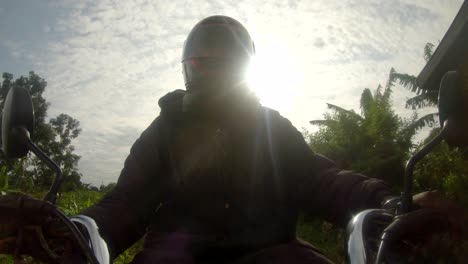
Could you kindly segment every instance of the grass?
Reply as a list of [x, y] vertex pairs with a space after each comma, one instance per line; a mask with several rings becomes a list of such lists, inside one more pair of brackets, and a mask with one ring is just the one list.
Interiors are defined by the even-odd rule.
[[324, 255], [335, 263], [344, 263], [345, 257], [344, 245], [345, 235], [344, 230], [336, 227], [329, 223], [319, 219], [300, 217], [296, 227], [296, 236], [310, 243], [321, 251], [323, 255]]

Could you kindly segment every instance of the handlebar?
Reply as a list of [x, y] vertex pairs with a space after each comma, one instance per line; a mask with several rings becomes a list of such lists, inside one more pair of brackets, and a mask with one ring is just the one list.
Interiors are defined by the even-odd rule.
[[[379, 209], [370, 209], [357, 214], [349, 224], [347, 228], [348, 236], [346, 247], [348, 255], [348, 262], [353, 264], [356, 263], [387, 263], [388, 259], [395, 259], [400, 256], [393, 254], [402, 252], [395, 252], [395, 248], [403, 244], [402, 242], [422, 237], [446, 230], [450, 227], [446, 216], [434, 210], [426, 209], [419, 209], [406, 214], [396, 215], [391, 210]], [[371, 245], [372, 240], [379, 241], [379, 245], [373, 245], [379, 250], [376, 252], [371, 252], [372, 245]]]

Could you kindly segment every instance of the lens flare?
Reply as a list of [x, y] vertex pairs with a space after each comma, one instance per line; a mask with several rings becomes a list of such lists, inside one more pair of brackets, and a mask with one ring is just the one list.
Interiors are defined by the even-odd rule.
[[282, 111], [287, 111], [291, 108], [298, 91], [300, 91], [303, 80], [303, 76], [301, 71], [288, 50], [287, 47], [275, 41], [270, 40], [262, 45], [257, 44], [256, 55], [251, 62], [246, 77], [250, 87], [256, 94], [264, 105]]

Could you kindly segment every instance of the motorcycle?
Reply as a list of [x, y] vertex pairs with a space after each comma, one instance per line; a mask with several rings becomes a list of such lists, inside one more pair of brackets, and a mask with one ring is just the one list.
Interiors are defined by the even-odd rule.
[[[439, 109], [440, 123], [442, 127], [440, 134], [418, 152], [411, 157], [406, 166], [404, 190], [400, 198], [393, 199], [387, 202], [382, 209], [371, 209], [361, 212], [355, 216], [349, 224], [347, 229], [348, 235], [346, 247], [349, 263], [401, 263], [401, 250], [395, 250], [395, 245], [399, 245], [409, 235], [413, 234], [415, 230], [425, 233], [435, 232], [435, 226], [446, 227], [445, 218], [438, 213], [430, 210], [416, 208], [412, 202], [412, 195], [413, 169], [416, 163], [444, 139], [451, 145], [461, 147], [468, 146], [468, 116], [465, 105], [468, 101], [460, 75], [456, 72], [448, 72], [442, 80], [439, 92]], [[5, 101], [2, 124], [2, 132], [3, 152], [7, 158], [20, 158], [25, 156], [31, 151], [51, 169], [55, 172], [55, 178], [43, 202], [30, 198], [20, 199], [21, 206], [10, 209], [17, 209], [27, 203], [36, 204], [60, 221], [69, 231], [85, 259], [84, 262], [95, 264], [110, 263], [109, 255], [106, 243], [99, 233], [99, 229], [93, 219], [85, 216], [67, 217], [55, 206], [57, 195], [62, 179], [62, 173], [59, 166], [55, 163], [35, 144], [31, 140], [30, 136], [33, 132], [34, 113], [31, 98], [27, 91], [21, 88], [12, 88], [9, 92]], [[48, 244], [46, 239], [39, 233], [39, 246], [49, 258], [57, 262], [61, 258]], [[8, 209], [8, 205], [4, 205], [3, 209]]]

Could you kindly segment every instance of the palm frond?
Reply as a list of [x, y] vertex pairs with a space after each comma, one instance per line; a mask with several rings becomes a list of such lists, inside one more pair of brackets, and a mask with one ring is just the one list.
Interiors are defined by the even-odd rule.
[[360, 115], [351, 110], [348, 110], [333, 104], [327, 103], [327, 107], [330, 109], [342, 114], [347, 114], [357, 118], [361, 120], [363, 119]]
[[417, 109], [430, 106], [436, 106], [437, 104], [437, 100], [438, 92], [436, 91], [429, 91], [413, 97], [408, 99], [406, 102], [406, 108], [410, 108], [414, 110]]
[[382, 90], [383, 88], [381, 84], [379, 84], [376, 89], [375, 92], [375, 97], [376, 97], [375, 99], [381, 95], [382, 94]]
[[389, 102], [390, 100], [391, 95], [393, 90], [392, 91], [391, 87], [389, 87], [385, 89], [383, 94], [382, 96], [382, 100], [386, 102]]
[[431, 58], [433, 54], [433, 52], [434, 44], [428, 42], [428, 44], [427, 42], [424, 48], [424, 58], [427, 63]]
[[426, 126], [432, 126], [437, 123], [436, 122], [438, 115], [438, 113], [432, 113], [425, 115], [420, 118], [407, 127], [404, 131], [414, 133], [420, 129]]
[[329, 126], [333, 124], [337, 124], [339, 122], [335, 120], [312, 120], [308, 122], [313, 125], [325, 126]]
[[396, 79], [394, 76], [396, 73], [395, 69], [392, 67], [390, 71], [388, 81], [385, 87], [385, 89], [387, 89], [393, 87]]
[[391, 78], [391, 79], [400, 81], [399, 82], [399, 84], [415, 93], [420, 94], [423, 90], [418, 86], [417, 81], [417, 77], [412, 75], [393, 72]]
[[[370, 89], [366, 88], [367, 89], [364, 89], [361, 95], [360, 102], [360, 107], [363, 115], [366, 116], [370, 110], [371, 106], [374, 102], [374, 98]], [[379, 86], [380, 88], [380, 85]]]

